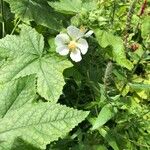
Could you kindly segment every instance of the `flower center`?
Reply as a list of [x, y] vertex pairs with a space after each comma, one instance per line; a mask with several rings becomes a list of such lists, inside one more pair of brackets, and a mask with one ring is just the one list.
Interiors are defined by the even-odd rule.
[[68, 43], [68, 48], [71, 50], [75, 49], [77, 46], [76, 47], [76, 42], [74, 41], [70, 41], [69, 45]]

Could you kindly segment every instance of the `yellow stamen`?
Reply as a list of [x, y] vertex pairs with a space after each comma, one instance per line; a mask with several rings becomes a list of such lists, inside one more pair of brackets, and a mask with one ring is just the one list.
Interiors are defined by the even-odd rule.
[[84, 26], [80, 26], [80, 31], [82, 32], [86, 32], [86, 28]]
[[71, 50], [75, 49], [77, 46], [76, 47], [76, 42], [74, 41], [70, 41], [69, 45], [68, 43], [68, 48]]

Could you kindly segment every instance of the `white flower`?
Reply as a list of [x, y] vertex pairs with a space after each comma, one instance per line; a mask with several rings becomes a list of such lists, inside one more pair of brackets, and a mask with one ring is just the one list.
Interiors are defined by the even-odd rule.
[[93, 31], [91, 31], [91, 30], [86, 33], [86, 30], [84, 28], [80, 29], [79, 29], [74, 26], [69, 26], [67, 29], [67, 33], [61, 33], [57, 35], [55, 39], [55, 43], [57, 47], [56, 48], [56, 52], [57, 52], [61, 55], [66, 55], [70, 54], [71, 59], [76, 62], [77, 62], [81, 61], [82, 57], [81, 58], [81, 54], [83, 55], [87, 53], [88, 49], [88, 46], [89, 48], [87, 41], [83, 38], [85, 37], [89, 37], [92, 33], [93, 35]]

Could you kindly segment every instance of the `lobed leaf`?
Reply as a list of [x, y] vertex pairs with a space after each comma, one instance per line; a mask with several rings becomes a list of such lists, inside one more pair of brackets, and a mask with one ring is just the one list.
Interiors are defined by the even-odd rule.
[[88, 112], [84, 112], [75, 110], [70, 108], [65, 107], [67, 106], [62, 106], [58, 104], [51, 104], [49, 102], [45, 103], [40, 103], [33, 105], [26, 105], [23, 107], [9, 112], [4, 118], [0, 119], [0, 137], [1, 141], [11, 141], [15, 139], [17, 137], [19, 137], [37, 147], [39, 147], [42, 149], [44, 149], [47, 143], [51, 142], [58, 139], [58, 137], [62, 137], [81, 121], [88, 115]]
[[10, 82], [6, 84], [1, 87], [0, 92], [1, 97], [0, 104], [1, 109], [0, 112], [0, 150], [19, 149], [20, 146], [25, 149], [29, 147], [33, 149], [45, 149], [47, 144], [59, 138], [64, 136], [73, 128], [85, 118], [88, 114], [88, 112], [79, 111], [72, 108], [68, 108], [68, 107], [57, 104], [46, 102], [36, 103], [32, 101], [36, 99], [35, 89], [36, 85], [35, 84], [35, 75], [30, 75], [32, 76], [28, 76]]
[[0, 40], [0, 51], [3, 51], [5, 53], [5, 57], [9, 57], [8, 61], [5, 62], [0, 69], [0, 83], [3, 83], [8, 82], [17, 78], [32, 74], [36, 74], [37, 80], [37, 90], [41, 96], [50, 101], [52, 101], [56, 102], [58, 99], [62, 91], [63, 85], [65, 84], [62, 73], [64, 69], [69, 67], [72, 66], [70, 62], [54, 55], [52, 56], [48, 56], [50, 55], [43, 56], [43, 51], [44, 43], [43, 36], [38, 33], [33, 29], [25, 26], [21, 31], [21, 32], [20, 36], [9, 35], [4, 38]]

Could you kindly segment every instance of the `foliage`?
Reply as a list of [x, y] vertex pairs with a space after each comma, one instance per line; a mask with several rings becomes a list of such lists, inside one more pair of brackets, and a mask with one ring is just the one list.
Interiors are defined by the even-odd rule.
[[[31, 78], [29, 75], [29, 79], [23, 78], [17, 81], [12, 81], [16, 83], [9, 83], [6, 87], [4, 86], [1, 92], [2, 96], [6, 95], [3, 99], [1, 106], [4, 110], [2, 110], [1, 115], [2, 116], [0, 120], [1, 124], [0, 126], [1, 148], [2, 150], [3, 148], [3, 144], [6, 145], [6, 142], [8, 142], [8, 150], [10, 146], [10, 144], [13, 144], [15, 138], [19, 137], [20, 138], [33, 145], [42, 149], [45, 148], [46, 144], [57, 139], [58, 137], [62, 137], [71, 129], [83, 119], [87, 116], [88, 113], [71, 109], [72, 108], [67, 108], [66, 106], [62, 106], [58, 104], [49, 104], [48, 102], [42, 103], [34, 103], [35, 97], [35, 76]], [[5, 94], [8, 90], [9, 88], [10, 95]], [[34, 83], [29, 87], [28, 83]], [[17, 90], [16, 91], [16, 86], [21, 89]], [[9, 98], [7, 99], [6, 100], [6, 96]], [[13, 95], [11, 94], [14, 94], [14, 98]], [[10, 87], [11, 84], [11, 89]], [[33, 92], [34, 89], [34, 94]]]
[[[146, 0], [139, 1], [115, 0], [104, 1], [102, 0], [1, 0], [0, 7], [0, 38], [0, 116], [0, 150], [63, 150], [121, 150], [125, 149], [130, 150], [150, 150], [150, 62], [150, 11], [149, 7], [150, 3]], [[88, 48], [88, 52], [85, 54], [80, 62], [75, 62], [66, 56], [61, 56], [56, 52], [55, 37], [61, 34], [67, 33], [68, 26], [74, 26], [85, 31], [92, 30], [94, 33], [89, 37], [84, 37], [84, 42]]]

